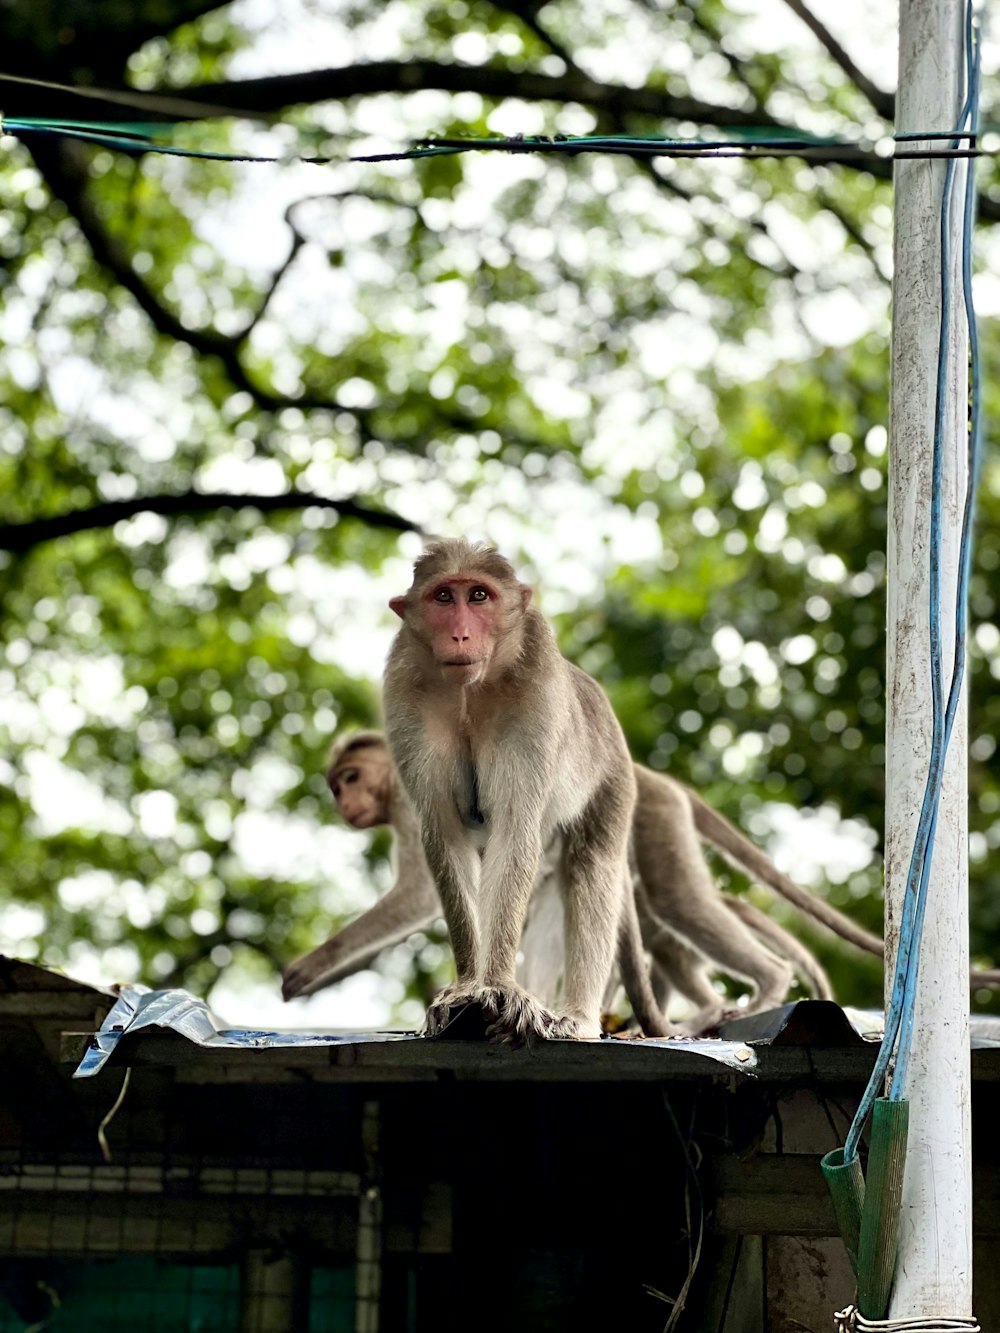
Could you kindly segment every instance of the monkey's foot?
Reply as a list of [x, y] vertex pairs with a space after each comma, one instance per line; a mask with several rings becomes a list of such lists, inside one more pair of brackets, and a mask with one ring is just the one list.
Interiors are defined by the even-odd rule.
[[580, 1040], [598, 1038], [602, 1035], [601, 1025], [599, 1019], [591, 1018], [578, 1014], [567, 1014], [557, 1018], [547, 1033], [550, 1038], [569, 1039]]
[[423, 1032], [425, 1036], [441, 1036], [466, 1008], [479, 997], [479, 989], [467, 983], [454, 982], [444, 987], [435, 997], [428, 1007]]
[[505, 987], [481, 987], [473, 997], [488, 1021], [486, 1033], [488, 1039], [498, 1043], [520, 1046], [534, 1039], [543, 1039], [552, 1035], [553, 1026], [558, 1019], [528, 992], [519, 986], [513, 984]]
[[717, 1035], [718, 1025], [727, 1018], [735, 1016], [735, 1011], [729, 1010], [721, 1002], [715, 1005], [704, 1007], [679, 1024], [676, 1029], [679, 1035], [687, 1037], [703, 1037]]

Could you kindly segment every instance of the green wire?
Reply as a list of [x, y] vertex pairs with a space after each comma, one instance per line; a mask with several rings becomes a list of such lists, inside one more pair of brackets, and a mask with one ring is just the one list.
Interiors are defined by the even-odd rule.
[[[869, 156], [873, 151], [871, 140], [855, 141], [793, 129], [776, 134], [773, 128], [748, 126], [727, 129], [727, 139], [671, 139], [660, 136], [616, 135], [482, 137], [465, 139], [431, 138], [415, 141], [407, 149], [351, 157], [307, 156], [291, 153], [279, 157], [184, 147], [169, 141], [180, 126], [198, 121], [171, 122], [78, 120], [66, 118], [0, 118], [0, 132], [15, 135], [58, 134], [129, 153], [151, 152], [198, 159], [232, 162], [269, 163], [299, 162], [325, 164], [346, 161], [371, 163], [434, 157], [473, 151], [571, 153], [600, 151], [627, 154], [641, 153], [682, 158], [718, 156], [753, 158], [767, 155], [769, 150], [776, 155], [809, 156], [811, 152]], [[981, 154], [974, 135], [957, 136], [951, 131], [883, 136], [898, 143], [965, 138], [971, 146], [962, 150], [951, 146], [896, 154], [900, 156], [971, 156]]]

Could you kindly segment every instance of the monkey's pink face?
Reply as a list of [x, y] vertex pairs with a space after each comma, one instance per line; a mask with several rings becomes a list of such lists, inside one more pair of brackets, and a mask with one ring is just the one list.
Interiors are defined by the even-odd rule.
[[479, 575], [475, 577], [447, 577], [436, 582], [422, 594], [421, 613], [434, 657], [448, 679], [460, 683], [471, 683], [480, 678], [487, 668], [495, 645], [503, 604], [502, 593], [493, 583]]

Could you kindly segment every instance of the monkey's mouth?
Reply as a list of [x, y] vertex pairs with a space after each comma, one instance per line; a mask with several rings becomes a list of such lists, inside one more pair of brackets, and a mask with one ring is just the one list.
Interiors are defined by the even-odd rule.
[[469, 667], [479, 665], [480, 660], [469, 656], [464, 656], [456, 658], [448, 659], [440, 664], [444, 667]]
[[373, 826], [378, 822], [373, 811], [361, 811], [350, 817], [346, 817], [346, 822], [352, 827], [359, 830], [366, 829]]

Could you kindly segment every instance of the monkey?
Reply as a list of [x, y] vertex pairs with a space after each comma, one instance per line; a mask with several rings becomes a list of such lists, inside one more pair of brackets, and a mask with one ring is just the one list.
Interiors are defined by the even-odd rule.
[[[430, 925], [441, 913], [441, 905], [422, 850], [414, 812], [396, 777], [383, 734], [366, 730], [336, 739], [327, 762], [327, 781], [342, 816], [352, 827], [363, 829], [388, 823], [396, 834], [397, 883], [391, 891], [373, 907], [318, 948], [294, 961], [284, 972], [281, 992], [286, 1000], [310, 994], [364, 967], [382, 948]], [[632, 942], [622, 942], [620, 962], [623, 972], [644, 968], [638, 934]], [[561, 937], [560, 964], [540, 969], [541, 985], [554, 1000], [561, 969]], [[556, 874], [551, 855], [543, 859], [542, 881]], [[635, 979], [631, 988], [644, 990], [645, 980]], [[540, 941], [539, 954], [547, 955], [545, 943]], [[648, 1015], [647, 1026], [655, 1026], [656, 1018]], [[651, 985], [644, 1003], [652, 1002]]]
[[[745, 1015], [779, 1006], [786, 1000], [795, 961], [817, 998], [833, 998], [829, 982], [819, 962], [802, 944], [745, 900], [724, 897], [717, 891], [701, 850], [691, 793], [670, 778], [634, 764], [637, 798], [632, 821], [630, 859], [637, 916], [644, 929], [643, 943], [651, 953], [654, 995], [661, 1012], [674, 988], [695, 1004], [695, 1013], [678, 1031], [684, 1036], [714, 1030], [728, 1011], [710, 981], [709, 964], [714, 963], [751, 984], [754, 993], [741, 1013]], [[704, 825], [731, 850], [743, 836], [702, 802]], [[790, 882], [797, 901], [812, 905], [813, 897]], [[529, 943], [533, 923], [529, 920], [524, 950], [530, 963], [536, 951]], [[747, 840], [743, 841], [780, 879], [784, 878]], [[840, 916], [830, 908], [821, 920], [837, 923]], [[861, 932], [847, 918], [843, 918], [845, 933]], [[777, 945], [777, 955], [763, 945], [758, 935]]]
[[[701, 892], [719, 893], [712, 883], [708, 889], [700, 841], [716, 847], [737, 870], [764, 884], [816, 919], [817, 899], [781, 873], [770, 858], [688, 786], [667, 775], [636, 765], [638, 797], [633, 823], [634, 855], [642, 864], [647, 880], [635, 873], [635, 894], [644, 944], [651, 957], [653, 991], [662, 1012], [674, 990], [696, 1006], [695, 1014], [678, 1028], [685, 1035], [716, 1026], [723, 1005], [706, 974], [712, 957], [693, 948], [662, 922], [676, 920], [678, 904]], [[440, 904], [423, 854], [415, 815], [396, 779], [383, 734], [374, 730], [338, 738], [330, 752], [327, 779], [344, 819], [355, 828], [367, 828], [387, 822], [394, 829], [398, 876], [396, 886], [381, 901], [321, 946], [287, 967], [282, 987], [285, 999], [314, 992], [364, 967], [383, 948], [429, 926], [440, 914]], [[533, 898], [522, 944], [524, 985], [544, 998], [553, 997], [562, 966], [561, 903], [538, 889]], [[792, 965], [815, 998], [833, 998], [826, 976], [812, 953], [784, 928], [743, 897], [720, 894], [724, 906]], [[873, 953], [882, 955], [882, 941], [824, 903], [826, 927]], [[972, 969], [971, 986], [997, 985], [999, 971]]]
[[[342, 816], [356, 829], [389, 823], [396, 834], [397, 884], [383, 900], [320, 947], [292, 963], [285, 971], [282, 990], [286, 999], [313, 992], [363, 967], [380, 949], [428, 925], [439, 913], [439, 903], [421, 850], [414, 813], [398, 784], [383, 735], [374, 730], [340, 736], [333, 744], [327, 766], [327, 781]], [[645, 770], [655, 783], [640, 783], [641, 800], [649, 802], [653, 819], [633, 819], [633, 834], [654, 840], [655, 846], [641, 853], [651, 887], [647, 891], [633, 874], [643, 945], [651, 954], [653, 991], [662, 1012], [674, 989], [696, 1006], [696, 1014], [677, 1029], [686, 1035], [714, 1026], [723, 1013], [722, 1004], [708, 977], [709, 960], [663, 922], [674, 919], [673, 900], [690, 892], [689, 882], [663, 875], [659, 858], [662, 840], [676, 841], [665, 826], [676, 814], [655, 800], [657, 775]], [[553, 1003], [563, 965], [561, 901], [546, 889], [554, 872], [544, 856], [540, 880], [533, 894], [522, 941], [522, 983], [546, 1002]], [[816, 958], [796, 938], [745, 899], [720, 894], [725, 908], [790, 961], [815, 998], [832, 998], [829, 983]], [[650, 911], [650, 901], [657, 903], [658, 917]]]
[[441, 914], [440, 901], [423, 852], [419, 827], [411, 804], [397, 782], [382, 733], [362, 730], [336, 740], [327, 762], [327, 781], [344, 820], [354, 828], [365, 829], [388, 823], [393, 828], [396, 881], [393, 888], [364, 913], [317, 948], [293, 961], [284, 971], [281, 990], [285, 1000], [312, 993], [366, 966], [380, 950], [430, 926]]
[[[688, 788], [670, 778], [636, 763], [637, 802], [633, 818], [632, 843], [635, 868], [635, 893], [640, 920], [647, 925], [647, 943], [652, 959], [654, 994], [663, 1006], [670, 984], [678, 988], [697, 1006], [684, 1031], [713, 1030], [726, 1014], [726, 1005], [709, 981], [708, 961], [752, 984], [755, 993], [742, 1013], [747, 1014], [784, 1004], [794, 964], [817, 998], [833, 998], [825, 972], [808, 949], [749, 902], [719, 893], [704, 857]], [[783, 970], [774, 975], [774, 956], [758, 937], [769, 940], [783, 957]], [[677, 937], [687, 946], [678, 950]]]
[[[425, 1035], [438, 1035], [471, 1003], [488, 1019], [487, 1038], [513, 1044], [536, 1038], [598, 1038], [601, 1001], [618, 950], [628, 995], [644, 1032], [671, 1033], [655, 1003], [644, 961], [628, 866], [628, 848], [636, 781], [623, 734], [601, 686], [560, 654], [552, 631], [507, 560], [491, 547], [459, 539], [432, 542], [415, 563], [410, 589], [388, 603], [402, 622], [390, 649], [382, 688], [386, 735], [397, 772], [417, 814], [425, 855], [441, 899], [456, 965], [456, 978], [428, 1006]], [[565, 949], [563, 991], [558, 1004], [547, 1008], [515, 979], [516, 955], [545, 846], [557, 846], [557, 874], [563, 905]]]
[[[642, 882], [658, 894], [659, 905], [650, 908], [684, 933], [684, 922], [678, 923], [676, 912], [680, 905], [687, 927], [716, 961], [731, 970], [696, 925], [695, 917], [685, 912], [684, 902], [705, 900], [700, 891], [679, 902], [678, 895], [664, 891], [671, 878], [663, 870], [668, 864], [682, 881], [690, 885], [692, 869], [700, 880], [704, 863], [700, 853], [699, 839], [714, 847], [728, 864], [786, 899], [792, 905], [846, 941], [875, 956], [885, 958], [884, 941], [782, 873], [765, 853], [692, 789], [670, 776], [636, 765], [638, 791], [634, 835]], [[969, 969], [970, 988], [1000, 986], [1000, 968]], [[663, 829], [670, 829], [669, 839], [664, 836]]]
[[[641, 915], [648, 909], [648, 897], [642, 881], [636, 881], [636, 902], [644, 944], [650, 956], [653, 992], [659, 1006], [665, 1013], [671, 994], [675, 991], [696, 1006], [695, 1011], [678, 1027], [682, 1035], [701, 1035], [715, 1030], [724, 1018], [746, 1016], [767, 1007], [761, 999], [753, 997], [745, 1008], [734, 1009], [726, 1004], [711, 982], [712, 959], [703, 946], [697, 947], [674, 928], [660, 924], [660, 919]], [[813, 998], [833, 1001], [834, 994], [826, 971], [808, 947], [746, 898], [722, 893], [712, 884], [712, 889], [722, 906], [760, 941], [764, 941], [782, 958], [788, 961]], [[748, 981], [753, 975], [744, 968], [739, 971]], [[787, 1001], [787, 992], [779, 1003]]]

